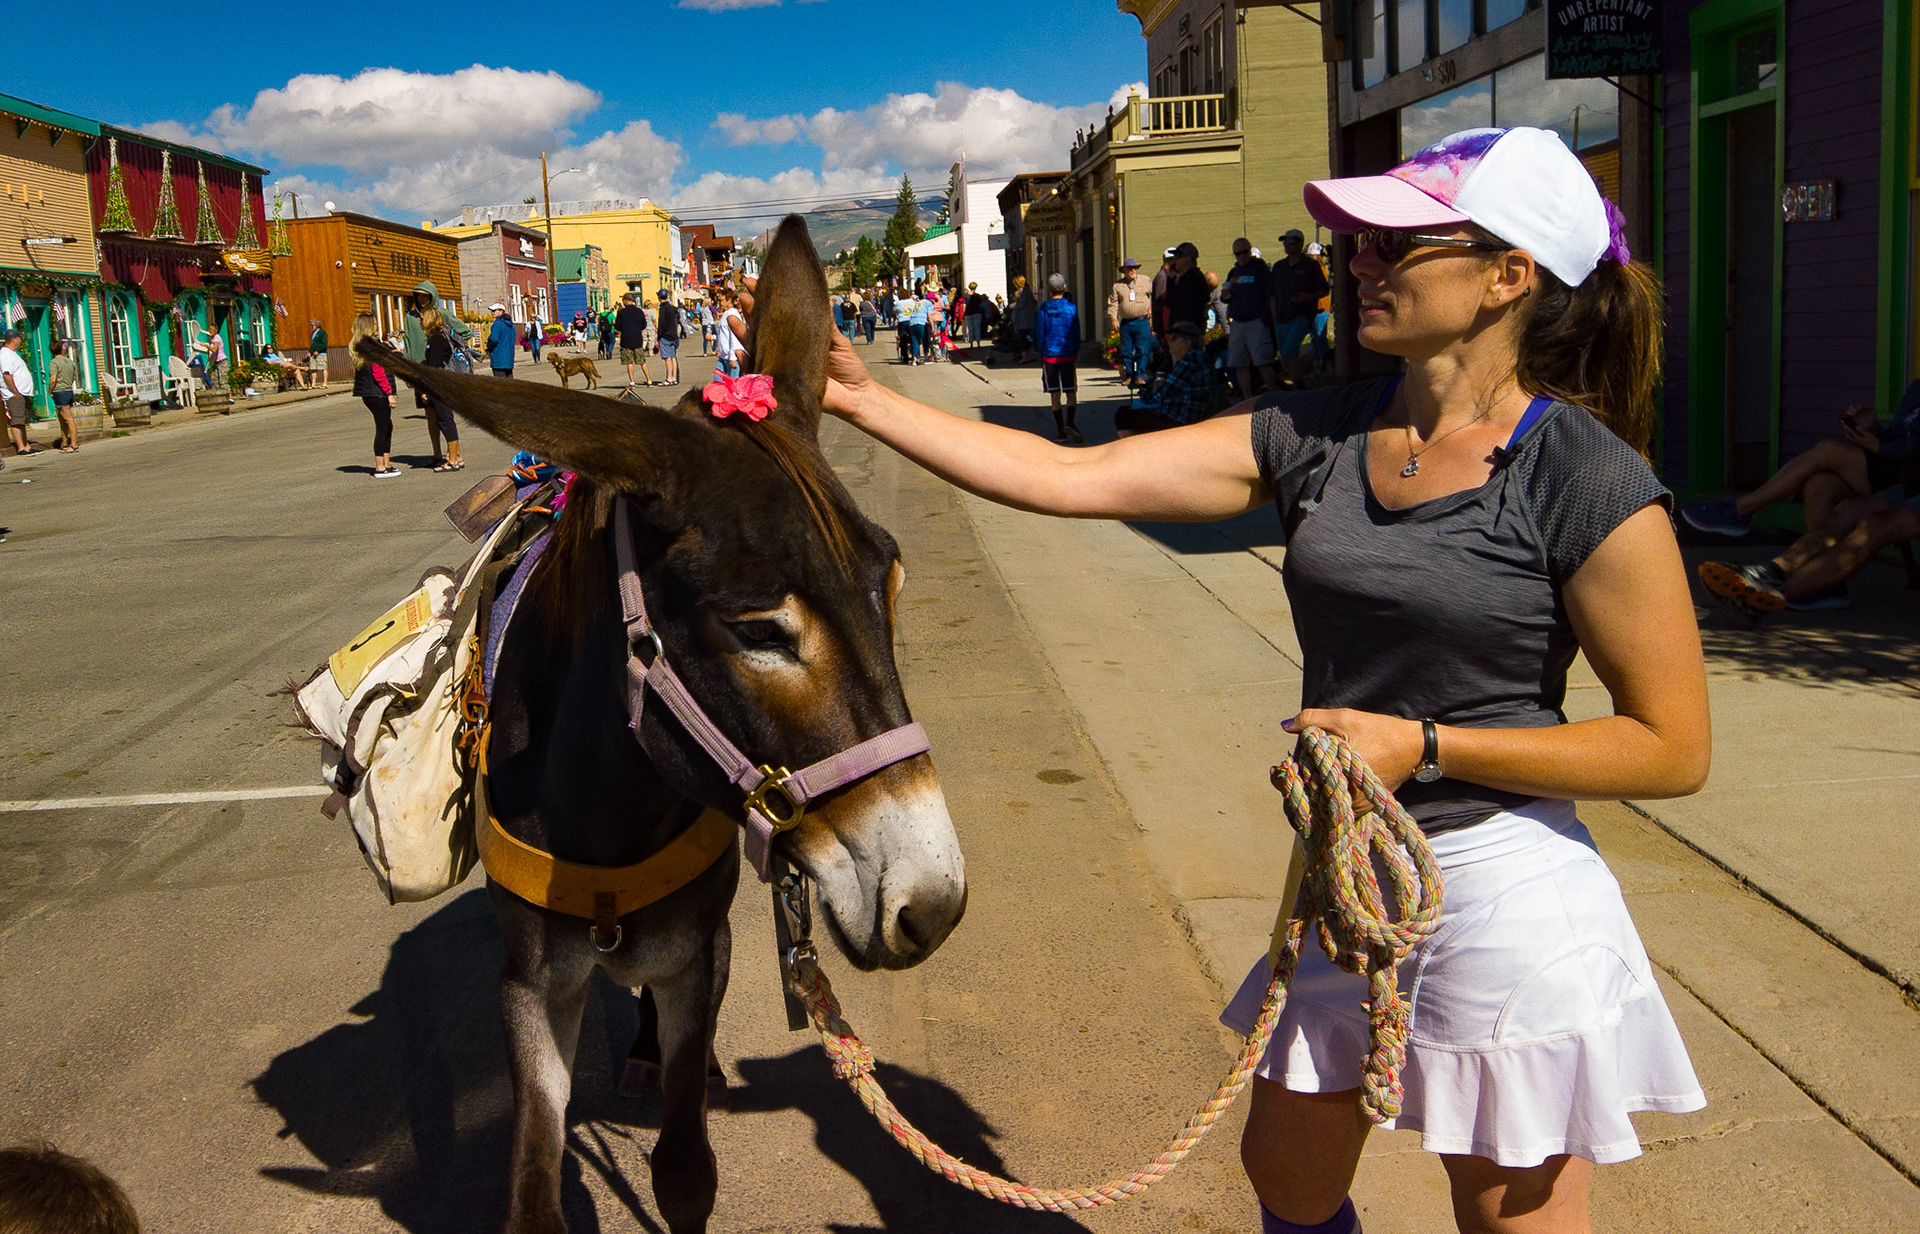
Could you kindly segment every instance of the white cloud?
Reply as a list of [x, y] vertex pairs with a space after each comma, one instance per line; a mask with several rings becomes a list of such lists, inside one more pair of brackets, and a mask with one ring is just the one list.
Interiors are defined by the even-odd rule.
[[[643, 196], [679, 207], [691, 216], [743, 202], [866, 198], [893, 193], [904, 170], [925, 191], [941, 191], [950, 165], [964, 154], [971, 168], [988, 175], [1064, 166], [1075, 131], [1100, 120], [1138, 84], [1116, 91], [1111, 102], [1061, 107], [1031, 100], [1012, 90], [940, 82], [933, 91], [893, 94], [865, 108], [758, 117], [722, 112], [711, 125], [720, 142], [732, 147], [808, 144], [819, 150], [819, 163], [756, 177], [711, 170], [686, 181], [687, 150], [642, 119], [594, 135], [574, 130], [603, 103], [597, 91], [557, 74], [476, 65], [443, 75], [374, 67], [350, 76], [303, 74], [242, 104], [221, 106], [196, 126], [166, 120], [147, 127], [156, 136], [257, 157], [286, 171], [276, 182], [300, 195], [303, 214], [317, 213], [329, 198], [342, 208], [411, 220], [454, 217], [460, 205], [516, 202], [540, 192], [538, 155], [545, 149], [552, 170], [578, 169], [553, 181], [553, 200]], [[754, 7], [766, 0], [682, 0], [704, 8]]]
[[201, 139], [215, 141], [221, 148], [269, 152], [279, 160], [369, 170], [442, 157], [450, 150], [475, 146], [534, 155], [575, 120], [600, 106], [599, 93], [555, 72], [534, 72], [476, 65], [447, 74], [418, 73], [389, 68], [369, 68], [351, 77], [311, 74], [296, 76], [281, 88], [261, 91], [247, 107], [226, 105], [214, 111], [201, 128]]
[[778, 7], [782, 0], [680, 0], [676, 7], [709, 12], [723, 12], [768, 7]]
[[[821, 149], [824, 170], [899, 167], [918, 177], [941, 175], [964, 155], [970, 167], [988, 175], [1063, 166], [1076, 131], [1105, 118], [1108, 105], [1055, 106], [1026, 98], [1014, 90], [943, 82], [931, 93], [889, 94], [884, 100], [858, 110], [822, 109], [810, 115], [794, 114], [757, 119], [731, 113], [717, 116], [713, 128], [730, 145], [777, 145], [803, 139]], [[1129, 85], [1116, 92], [1110, 103], [1117, 107], [1129, 90], [1144, 88]]]

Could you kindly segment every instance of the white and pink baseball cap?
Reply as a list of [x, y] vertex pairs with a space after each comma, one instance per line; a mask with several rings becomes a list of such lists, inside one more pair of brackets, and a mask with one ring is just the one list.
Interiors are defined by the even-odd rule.
[[1417, 231], [1473, 223], [1528, 254], [1569, 286], [1580, 285], [1604, 256], [1625, 265], [1631, 256], [1623, 235], [1624, 218], [1616, 205], [1604, 198], [1587, 169], [1555, 133], [1535, 127], [1473, 129], [1453, 133], [1382, 175], [1313, 181], [1305, 187], [1305, 204], [1316, 221], [1336, 232], [1353, 233], [1369, 228]]

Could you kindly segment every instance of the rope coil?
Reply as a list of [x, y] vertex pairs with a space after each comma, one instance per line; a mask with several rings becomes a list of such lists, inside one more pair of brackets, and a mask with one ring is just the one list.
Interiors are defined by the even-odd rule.
[[[1288, 820], [1300, 837], [1308, 859], [1297, 903], [1277, 926], [1274, 971], [1259, 1015], [1225, 1079], [1147, 1167], [1091, 1188], [1042, 1189], [1004, 1179], [962, 1162], [925, 1136], [897, 1109], [873, 1073], [874, 1056], [847, 1021], [811, 947], [796, 948], [790, 959], [790, 989], [803, 1003], [835, 1070], [894, 1139], [927, 1168], [956, 1184], [995, 1200], [1028, 1209], [1062, 1211], [1100, 1207], [1138, 1194], [1175, 1171], [1237, 1098], [1261, 1060], [1280, 1018], [1309, 925], [1332, 962], [1369, 980], [1369, 1048], [1362, 1085], [1362, 1110], [1376, 1124], [1398, 1116], [1404, 1096], [1399, 1074], [1405, 1059], [1409, 1009], [1398, 993], [1396, 966], [1409, 950], [1434, 932], [1441, 909], [1443, 882], [1437, 861], [1417, 824], [1345, 741], [1311, 726], [1302, 732], [1293, 756], [1271, 772]], [[1401, 917], [1394, 918], [1377, 871], [1384, 870]]]

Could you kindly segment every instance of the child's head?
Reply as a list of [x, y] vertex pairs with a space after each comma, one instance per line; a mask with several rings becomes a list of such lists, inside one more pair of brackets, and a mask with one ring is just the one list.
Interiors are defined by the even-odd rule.
[[349, 350], [355, 368], [365, 367], [369, 362], [359, 351], [357, 345], [364, 338], [378, 338], [379, 324], [377, 319], [372, 313], [361, 313], [352, 320]]
[[139, 1220], [124, 1191], [99, 1168], [82, 1159], [65, 1154], [47, 1143], [32, 1143], [0, 1150], [0, 1230], [8, 1234], [139, 1234]]

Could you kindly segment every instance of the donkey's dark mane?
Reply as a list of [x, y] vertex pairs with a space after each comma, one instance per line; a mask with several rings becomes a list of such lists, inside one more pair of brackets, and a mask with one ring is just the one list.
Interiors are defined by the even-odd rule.
[[[557, 523], [553, 539], [529, 584], [544, 624], [550, 632], [576, 645], [584, 633], [588, 617], [613, 601], [612, 579], [605, 539], [611, 519], [614, 491], [579, 474], [572, 483], [564, 516]], [[851, 498], [814, 443], [779, 422], [747, 422], [714, 426], [714, 431], [740, 431], [765, 452], [798, 489], [842, 576], [853, 578], [854, 556], [847, 515], [854, 507]]]

